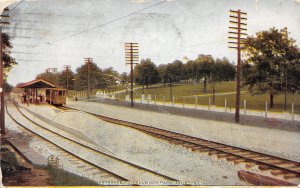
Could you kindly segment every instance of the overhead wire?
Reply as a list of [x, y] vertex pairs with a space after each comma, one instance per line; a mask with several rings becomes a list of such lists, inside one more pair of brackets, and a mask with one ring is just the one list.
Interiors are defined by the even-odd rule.
[[52, 42], [51, 43], [49, 42], [51, 44], [68, 39], [75, 36], [79, 35], [83, 33], [89, 32], [90, 31], [107, 25], [118, 21], [131, 16], [135, 14], [139, 13], [143, 11], [151, 8], [162, 4], [168, 1], [165, 0], [158, 3], [154, 4], [153, 4], [137, 11], [135, 11], [124, 16], [111, 20], [107, 22], [93, 27], [79, 32], [62, 38]]
[[10, 10], [10, 13], [14, 11], [19, 5], [25, 1], [26, 0], [21, 0], [17, 5]]

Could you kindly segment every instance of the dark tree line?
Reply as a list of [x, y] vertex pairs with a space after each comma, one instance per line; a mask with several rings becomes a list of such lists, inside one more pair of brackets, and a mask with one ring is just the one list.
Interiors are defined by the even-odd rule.
[[122, 73], [121, 75], [111, 67], [103, 69], [99, 68], [96, 63], [90, 63], [89, 69], [87, 63], [77, 68], [75, 73], [71, 70], [64, 70], [60, 72], [55, 72], [55, 73], [47, 71], [37, 75], [36, 78], [37, 79], [41, 78], [59, 87], [63, 88], [67, 88], [71, 90], [86, 90], [88, 85], [88, 73], [90, 80], [90, 89], [104, 89], [110, 86], [117, 84], [116, 82], [125, 83], [128, 79], [127, 73]]

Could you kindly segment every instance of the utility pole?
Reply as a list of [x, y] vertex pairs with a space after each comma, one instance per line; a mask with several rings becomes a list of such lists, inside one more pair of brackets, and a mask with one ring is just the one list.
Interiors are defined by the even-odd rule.
[[135, 106], [134, 105], [133, 85], [133, 65], [138, 63], [139, 59], [138, 50], [138, 43], [125, 43], [125, 60], [126, 64], [129, 64], [130, 66], [131, 85], [130, 89], [131, 101], [131, 107]]
[[230, 29], [229, 34], [230, 36], [228, 37], [230, 41], [228, 43], [234, 46], [229, 46], [229, 48], [232, 48], [237, 49], [237, 58], [236, 87], [236, 101], [235, 110], [236, 108], [235, 115], [235, 120], [237, 124], [240, 120], [239, 116], [240, 108], [240, 84], [241, 60], [241, 41], [246, 38], [241, 37], [243, 36], [247, 36], [246, 31], [248, 30], [244, 27], [248, 25], [244, 22], [241, 22], [247, 20], [246, 16], [248, 14], [239, 10], [235, 11], [236, 10], [230, 10], [230, 19], [232, 19], [228, 22], [233, 25], [228, 28]]
[[90, 96], [90, 64], [93, 63], [93, 58], [84, 58], [85, 64], [87, 64], [88, 79], [87, 92], [87, 97], [89, 100]]
[[69, 86], [68, 88], [69, 84], [68, 80], [69, 74], [68, 76], [69, 72], [70, 68], [71, 70], [71, 66], [69, 65], [64, 65], [63, 68], [66, 74], [66, 88], [68, 93], [68, 90]]
[[[2, 18], [9, 18], [8, 14], [2, 14], [4, 15], [0, 15], [0, 96], [1, 94], [0, 99], [1, 106], [0, 109], [0, 120], [1, 134], [2, 136], [6, 134], [5, 127], [5, 119], [4, 98], [4, 77], [3, 52], [3, 47], [4, 49], [2, 38], [2, 25], [8, 25], [9, 23], [10, 22], [2, 21]], [[9, 11], [8, 7], [7, 9], [6, 7], [3, 12], [4, 13]]]

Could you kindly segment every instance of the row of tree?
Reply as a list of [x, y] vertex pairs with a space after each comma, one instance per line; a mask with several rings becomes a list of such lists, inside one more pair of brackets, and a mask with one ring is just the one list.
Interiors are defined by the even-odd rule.
[[199, 82], [203, 79], [203, 91], [206, 92], [207, 88], [207, 82], [214, 82], [227, 81], [234, 80], [235, 76], [235, 67], [227, 58], [219, 59], [220, 58], [215, 59], [210, 55], [205, 55], [201, 54], [194, 60], [189, 60], [185, 65], [182, 61], [176, 60], [174, 62], [167, 64], [162, 64], [158, 66], [149, 59], [142, 60], [140, 64], [136, 65], [134, 71], [135, 81], [139, 84], [147, 87], [152, 84], [162, 83], [167, 84], [171, 87], [175, 83], [185, 81], [189, 83], [194, 82]]
[[[90, 63], [89, 65], [85, 64], [77, 68], [75, 74], [71, 69], [67, 69], [60, 72], [51, 72], [47, 70], [44, 72], [36, 76], [36, 79], [43, 79], [57, 86], [69, 89], [70, 90], [86, 90], [89, 83], [91, 89], [104, 89], [111, 85], [115, 85], [117, 80], [121, 80], [119, 73], [111, 67], [103, 69], [99, 68], [96, 63]], [[127, 73], [126, 78], [127, 80]]]
[[[149, 85], [158, 83], [167, 84], [171, 87], [173, 83], [178, 83], [183, 81], [190, 82], [199, 82], [204, 77], [204, 86], [203, 90], [206, 91], [206, 86], [208, 81], [213, 83], [221, 81], [226, 81], [233, 80], [235, 76], [235, 66], [229, 62], [228, 58], [218, 59], [214, 59], [209, 55], [199, 55], [196, 60], [190, 60], [185, 64], [178, 60], [168, 64], [162, 64], [158, 66], [149, 59], [143, 59], [134, 69], [134, 78], [135, 83], [148, 87]], [[99, 68], [96, 63], [90, 63], [89, 65], [85, 64], [77, 68], [75, 73], [69, 69], [58, 72], [49, 72], [48, 70], [36, 76], [36, 79], [42, 78], [43, 79], [58, 86], [74, 90], [83, 90], [87, 89], [89, 79], [90, 89], [104, 89], [115, 84], [120, 83], [127, 84], [130, 80], [130, 76], [125, 72], [121, 74], [114, 70], [112, 67], [104, 69]]]

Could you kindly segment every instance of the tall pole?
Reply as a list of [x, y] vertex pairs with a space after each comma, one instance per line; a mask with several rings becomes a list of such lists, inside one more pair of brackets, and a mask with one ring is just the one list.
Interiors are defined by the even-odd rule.
[[285, 95], [284, 102], [285, 100], [284, 105], [284, 111], [288, 110], [287, 109], [287, 89], [288, 91], [287, 84], [287, 79], [288, 81], [287, 76], [287, 67], [286, 65], [285, 78]]
[[90, 96], [90, 64], [93, 63], [93, 58], [86, 58], [84, 59], [86, 64], [87, 64], [87, 70], [88, 78], [87, 93], [87, 97], [89, 100]]
[[69, 71], [71, 67], [70, 65], [65, 65], [63, 66], [66, 76], [66, 88], [68, 91], [69, 85]]
[[[5, 135], [6, 134], [5, 125], [5, 119], [4, 98], [4, 77], [3, 52], [3, 47], [4, 49], [2, 38], [2, 24], [9, 24], [9, 22], [3, 21], [1, 20], [2, 16], [4, 18], [9, 18], [9, 16], [7, 15], [0, 15], [0, 96], [1, 94], [0, 99], [0, 121], [1, 135]], [[8, 11], [10, 10], [7, 8], [5, 8], [3, 12]]]
[[3, 67], [3, 52], [2, 35], [2, 27], [0, 24], [0, 81], [1, 95], [0, 100], [1, 106], [0, 117], [1, 131], [1, 135], [5, 135], [6, 134], [5, 127], [5, 122], [4, 105], [4, 81], [3, 76], [4, 78]]
[[134, 101], [133, 84], [133, 68], [134, 64], [137, 64], [138, 60], [138, 43], [125, 43], [125, 58], [126, 64], [129, 64], [130, 66], [130, 76], [131, 80], [130, 89], [131, 103], [131, 107], [134, 107]]
[[[232, 30], [235, 30], [228, 33], [235, 36], [229, 36], [228, 38], [235, 41], [231, 41], [228, 43], [233, 44], [237, 46], [229, 46], [229, 48], [232, 48], [237, 49], [237, 55], [236, 84], [236, 96], [235, 115], [235, 119], [236, 123], [239, 123], [240, 119], [240, 85], [241, 79], [240, 81], [241, 63], [241, 40], [245, 38], [240, 37], [247, 34], [240, 31], [245, 31], [247, 30], [241, 26], [243, 25], [247, 25], [246, 23], [242, 23], [241, 20], [247, 20], [247, 18], [245, 16], [248, 14], [244, 12], [239, 11], [241, 10], [233, 11], [235, 10], [230, 10], [230, 13], [234, 15], [230, 15], [230, 19], [231, 18], [235, 20], [230, 20], [230, 23], [235, 25], [233, 26], [235, 27], [228, 27]], [[240, 16], [243, 15], [244, 15], [244, 17]]]
[[239, 118], [240, 104], [240, 65], [241, 57], [240, 40], [240, 16], [240, 10], [238, 10], [238, 31], [237, 29], [238, 35], [236, 36], [238, 36], [237, 53], [237, 64], [236, 87], [236, 102], [235, 115], [235, 119], [237, 123], [239, 122]]
[[64, 65], [63, 67], [65, 71], [66, 75], [66, 94], [68, 94], [69, 84], [69, 71], [71, 67], [70, 65]]
[[[130, 94], [131, 96], [131, 107], [135, 106], [134, 105], [134, 101], [133, 96], [134, 98], [133, 93], [133, 51], [131, 50], [130, 52], [131, 58], [130, 63], [130, 67], [131, 81], [131, 88], [130, 86], [131, 90]], [[131, 45], [131, 49], [133, 48], [132, 42], [130, 45]]]

